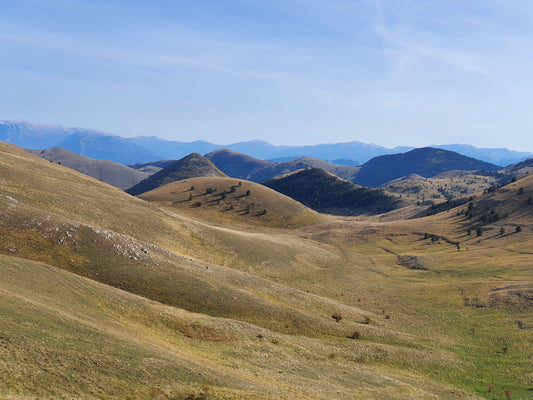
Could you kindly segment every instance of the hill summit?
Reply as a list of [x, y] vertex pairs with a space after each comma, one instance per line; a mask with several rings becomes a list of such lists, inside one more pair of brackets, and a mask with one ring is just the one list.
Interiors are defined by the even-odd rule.
[[141, 194], [172, 182], [199, 177], [225, 177], [227, 175], [221, 171], [208, 159], [197, 153], [193, 153], [164, 168], [155, 174], [138, 183], [138, 184], [127, 190], [128, 193], [135, 195]]
[[341, 215], [372, 214], [390, 211], [396, 207], [397, 200], [393, 197], [386, 194], [381, 190], [365, 188], [339, 178], [321, 169], [315, 168], [308, 168], [277, 178], [266, 181], [264, 185], [290, 197], [319, 212]]
[[405, 153], [375, 157], [366, 163], [362, 165], [356, 177], [355, 182], [363, 186], [378, 187], [395, 179], [412, 174], [417, 174], [427, 178], [433, 177], [441, 173], [453, 170], [474, 171], [478, 170], [497, 171], [501, 169], [499, 166], [469, 157], [447, 150], [426, 147], [412, 150]]

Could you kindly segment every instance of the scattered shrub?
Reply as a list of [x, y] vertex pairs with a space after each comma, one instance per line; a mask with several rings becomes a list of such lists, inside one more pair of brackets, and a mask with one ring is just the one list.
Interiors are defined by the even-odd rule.
[[362, 335], [361, 334], [359, 331], [354, 331], [354, 333], [349, 337], [356, 340], [361, 338]]
[[371, 317], [370, 316], [366, 316], [364, 320], [365, 325], [366, 324], [370, 324], [372, 321]]
[[344, 318], [343, 317], [341, 314], [337, 313], [336, 313], [331, 316], [337, 323]]
[[519, 226], [517, 226], [515, 230], [517, 233], [521, 232], [522, 230], [523, 229]]

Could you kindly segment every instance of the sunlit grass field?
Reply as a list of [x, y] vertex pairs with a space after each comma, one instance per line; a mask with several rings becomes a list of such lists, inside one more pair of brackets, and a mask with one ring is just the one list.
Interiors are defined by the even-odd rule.
[[533, 187], [522, 179], [505, 188], [513, 195], [523, 186], [527, 189], [515, 203], [499, 191], [486, 198], [508, 207], [508, 217], [483, 226], [482, 236], [476, 236], [477, 220], [465, 218], [462, 207], [425, 218], [379, 222], [380, 218], [315, 216], [288, 227], [235, 216], [213, 219], [216, 209], [200, 211], [137, 199], [109, 186], [4, 145], [0, 162], [0, 365], [0, 399], [125, 399], [471, 399], [533, 399], [533, 235], [530, 215], [523, 207]]

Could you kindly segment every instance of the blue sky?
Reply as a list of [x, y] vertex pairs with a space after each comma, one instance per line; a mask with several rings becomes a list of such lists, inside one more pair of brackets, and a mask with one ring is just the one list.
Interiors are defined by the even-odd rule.
[[260, 138], [275, 144], [309, 144], [355, 140], [387, 146], [465, 143], [483, 147], [502, 147], [533, 152], [533, 2], [526, 0], [197, 0], [1, 0], [0, 13], [0, 119], [48, 123], [92, 128], [127, 136], [150, 135], [185, 141], [201, 139], [223, 144]]

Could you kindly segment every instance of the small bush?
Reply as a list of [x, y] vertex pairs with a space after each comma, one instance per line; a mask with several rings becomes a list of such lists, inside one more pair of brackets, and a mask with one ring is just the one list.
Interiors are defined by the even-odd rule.
[[517, 233], [521, 232], [522, 230], [523, 229], [519, 226], [517, 226], [515, 230]]
[[341, 314], [337, 313], [336, 313], [331, 316], [337, 323], [344, 318], [343, 317]]
[[361, 334], [359, 331], [354, 331], [354, 333], [349, 337], [356, 340], [361, 338], [362, 335]]
[[365, 325], [366, 324], [370, 324], [372, 321], [371, 317], [370, 316], [366, 316], [364, 320]]

